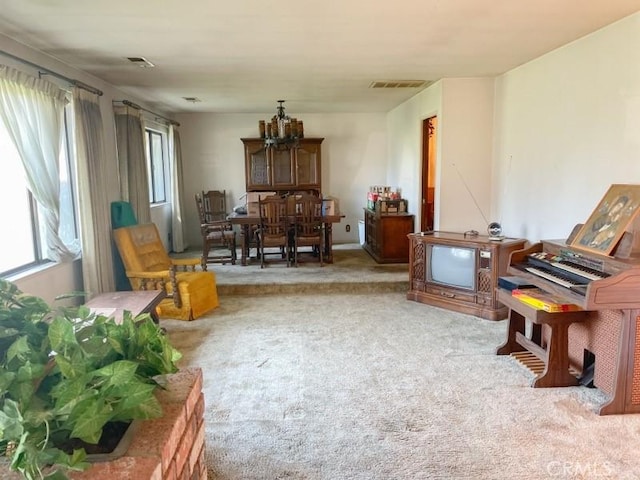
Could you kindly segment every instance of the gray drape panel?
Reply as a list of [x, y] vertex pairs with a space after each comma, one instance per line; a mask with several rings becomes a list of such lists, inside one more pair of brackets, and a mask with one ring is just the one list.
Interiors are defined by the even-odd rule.
[[172, 246], [173, 252], [183, 252], [187, 246], [184, 240], [183, 194], [184, 190], [183, 185], [183, 173], [180, 135], [177, 127], [171, 124], [169, 137], [170, 141], [170, 150], [171, 156], [170, 160], [172, 176]]
[[151, 223], [148, 175], [145, 148], [144, 130], [142, 124], [141, 114], [139, 110], [128, 106], [115, 106], [114, 110], [121, 197], [123, 201], [128, 201], [131, 205], [139, 223]]
[[82, 238], [82, 262], [84, 290], [90, 296], [109, 291], [113, 291], [115, 287], [113, 268], [110, 214], [110, 205], [107, 189], [108, 168], [104, 142], [104, 130], [98, 96], [85, 90], [75, 87], [73, 91], [78, 169], [80, 221]]

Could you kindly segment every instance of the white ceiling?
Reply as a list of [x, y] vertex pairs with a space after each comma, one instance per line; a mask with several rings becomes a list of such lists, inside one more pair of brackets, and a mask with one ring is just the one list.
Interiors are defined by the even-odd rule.
[[[495, 76], [640, 10], [640, 0], [271, 0], [225, 0], [0, 0], [0, 32], [106, 81], [133, 96], [169, 113], [190, 111], [255, 113], [275, 110], [277, 99], [286, 99], [287, 113], [362, 112], [386, 112], [417, 93], [419, 89], [370, 89], [372, 81], [397, 80], [436, 80], [446, 77]], [[155, 64], [155, 68], [141, 68], [129, 62], [126, 57], [143, 57]], [[200, 103], [188, 103], [183, 97], [199, 97]]]

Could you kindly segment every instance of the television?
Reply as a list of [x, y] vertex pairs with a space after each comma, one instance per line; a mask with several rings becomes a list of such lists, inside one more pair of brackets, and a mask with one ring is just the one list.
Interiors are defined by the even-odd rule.
[[476, 255], [479, 249], [475, 248], [447, 245], [430, 245], [428, 248], [428, 256], [429, 258], [427, 275], [428, 281], [438, 284], [474, 291], [476, 288]]
[[407, 299], [494, 320], [505, 318], [508, 309], [497, 300], [496, 290], [499, 276], [506, 274], [510, 255], [514, 251], [523, 249], [526, 241], [522, 239], [505, 238], [495, 241], [490, 237], [453, 232], [433, 231], [409, 235], [410, 273], [410, 284]]

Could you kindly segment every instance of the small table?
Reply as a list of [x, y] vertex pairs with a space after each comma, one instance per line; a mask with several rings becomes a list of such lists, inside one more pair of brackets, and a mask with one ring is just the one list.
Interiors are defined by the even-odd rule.
[[95, 313], [115, 318], [116, 323], [122, 322], [124, 311], [129, 311], [134, 317], [143, 313], [149, 313], [154, 322], [158, 324], [159, 320], [155, 309], [162, 299], [166, 296], [164, 290], [139, 290], [137, 291], [128, 291], [110, 292], [99, 294], [84, 304]]

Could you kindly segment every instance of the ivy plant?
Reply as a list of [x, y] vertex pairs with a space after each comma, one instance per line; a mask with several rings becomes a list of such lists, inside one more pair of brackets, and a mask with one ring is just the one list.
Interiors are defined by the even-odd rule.
[[40, 298], [23, 293], [11, 282], [0, 279], [0, 455], [6, 456], [11, 469], [19, 472], [27, 479], [65, 480], [68, 470], [85, 470], [88, 466], [84, 447], [68, 453], [61, 448], [73, 438], [89, 444], [98, 444], [105, 426], [110, 422], [128, 422], [132, 420], [156, 418], [162, 415], [161, 407], [153, 393], [159, 385], [157, 376], [177, 372], [176, 363], [180, 356], [148, 314], [135, 317], [126, 311], [121, 324], [103, 315], [92, 314], [86, 307], [52, 308]]

